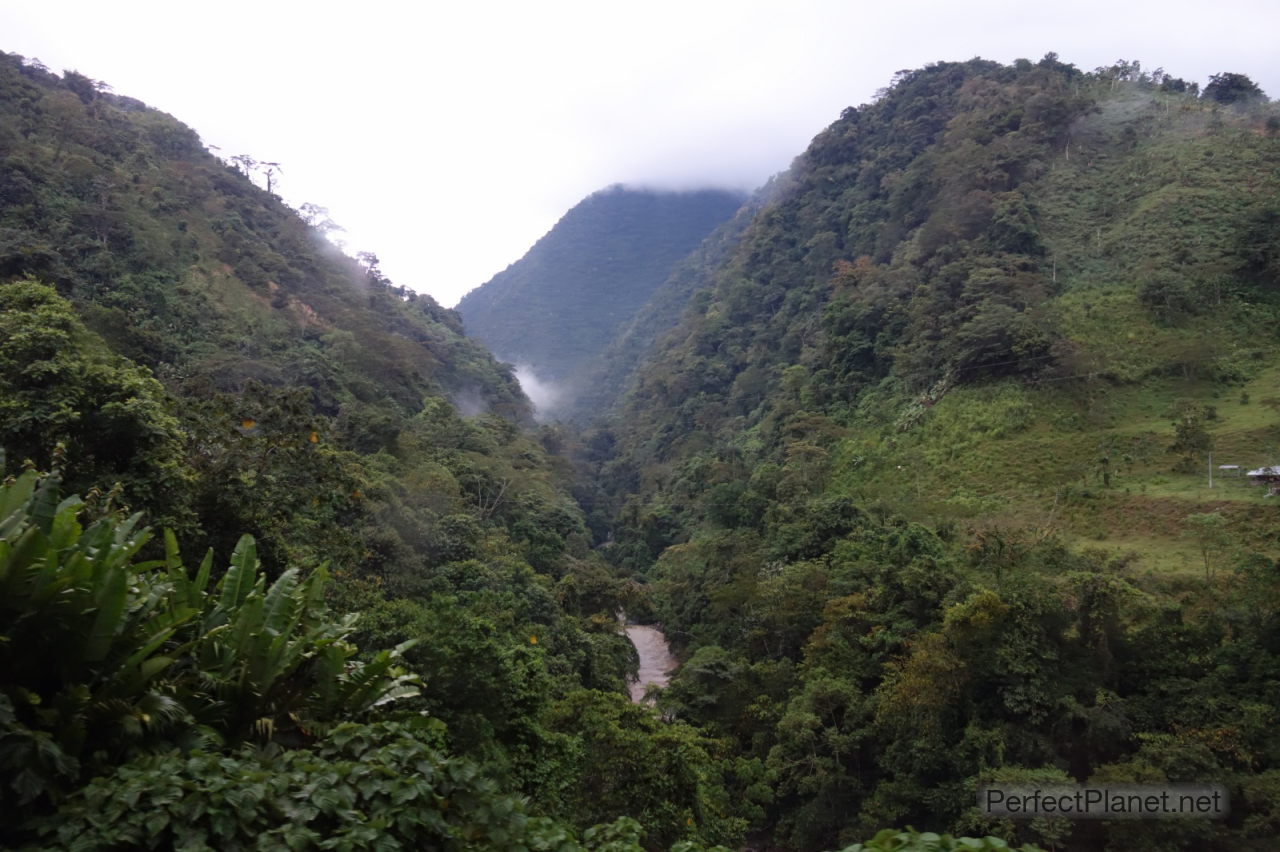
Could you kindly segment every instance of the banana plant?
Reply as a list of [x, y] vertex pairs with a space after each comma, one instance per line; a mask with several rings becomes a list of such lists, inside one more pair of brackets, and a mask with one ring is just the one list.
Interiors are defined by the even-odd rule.
[[328, 573], [323, 566], [306, 576], [292, 567], [268, 586], [251, 536], [242, 536], [220, 581], [210, 590], [214, 557], [208, 553], [193, 573], [184, 566], [173, 534], [164, 533], [164, 558], [152, 561], [138, 558], [151, 536], [134, 518], [107, 516], [82, 527], [78, 517], [83, 505], [77, 498], [58, 499], [59, 476], [27, 472], [0, 487], [0, 782], [24, 801], [52, 792], [103, 762], [114, 763], [141, 749], [185, 744], [270, 739], [280, 734], [306, 740], [338, 722], [417, 691], [419, 680], [398, 666], [405, 644], [361, 662], [349, 640], [356, 616], [333, 617], [322, 600]]
[[21, 767], [11, 778], [20, 799], [29, 799], [50, 789], [56, 779], [76, 772], [88, 751], [113, 756], [162, 737], [190, 719], [170, 679], [176, 659], [171, 647], [175, 637], [199, 612], [174, 596], [171, 582], [153, 571], [155, 563], [136, 560], [150, 535], [137, 527], [139, 518], [102, 518], [83, 529], [76, 517], [83, 504], [77, 498], [58, 499], [59, 476], [27, 471], [0, 489], [0, 690], [10, 709], [0, 720], [0, 767]]
[[407, 644], [378, 654], [367, 663], [353, 659], [357, 650], [347, 639], [355, 629], [355, 614], [336, 618], [328, 612], [322, 596], [329, 575], [324, 565], [304, 577], [298, 569], [288, 568], [268, 587], [260, 566], [253, 537], [245, 535], [238, 541], [228, 568], [204, 608], [193, 650], [195, 669], [210, 701], [202, 710], [203, 721], [226, 732], [233, 740], [273, 738], [286, 724], [297, 734], [312, 736], [331, 722], [347, 718], [393, 700], [417, 694], [419, 679], [397, 665]]

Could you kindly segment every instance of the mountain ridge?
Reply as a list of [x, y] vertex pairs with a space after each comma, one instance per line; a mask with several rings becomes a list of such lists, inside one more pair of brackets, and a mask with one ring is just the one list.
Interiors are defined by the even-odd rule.
[[709, 232], [736, 211], [744, 199], [740, 193], [715, 189], [674, 192], [632, 188], [616, 185], [590, 195], [574, 207], [518, 261], [463, 297], [457, 308], [467, 329], [504, 359], [531, 369], [539, 379], [557, 385], [567, 397], [559, 405], [569, 407], [581, 375], [666, 278], [673, 266], [695, 248]]

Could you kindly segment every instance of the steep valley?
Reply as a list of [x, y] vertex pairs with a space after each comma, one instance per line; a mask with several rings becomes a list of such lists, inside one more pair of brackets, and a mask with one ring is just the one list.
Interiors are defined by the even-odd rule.
[[[945, 62], [898, 74], [873, 103], [847, 109], [785, 171], [749, 197], [720, 189], [676, 194], [613, 187], [584, 199], [520, 261], [449, 310], [329, 244], [318, 207], [300, 215], [173, 118], [78, 76], [0, 53], [0, 678], [0, 845], [13, 848], [394, 848], [582, 850], [1269, 849], [1280, 827], [1280, 533], [1267, 468], [1280, 462], [1280, 111], [1241, 75], [1219, 75], [1203, 89], [1132, 61], [1085, 72], [1059, 59]], [[1226, 817], [1139, 821], [1002, 818], [973, 807], [980, 785], [1221, 784], [1233, 803]], [[570, 389], [560, 407], [535, 412], [508, 359]]]

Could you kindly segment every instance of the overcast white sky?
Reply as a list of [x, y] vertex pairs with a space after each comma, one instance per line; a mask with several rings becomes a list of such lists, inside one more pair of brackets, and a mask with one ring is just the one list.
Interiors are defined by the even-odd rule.
[[40, 59], [53, 70], [74, 69], [178, 117], [226, 155], [241, 153], [283, 164], [280, 191], [289, 202], [323, 204], [348, 231], [348, 250], [374, 250], [390, 278], [450, 304], [521, 256], [566, 210], [590, 192], [618, 182], [670, 187], [717, 185], [751, 188], [786, 166], [844, 107], [868, 102], [896, 71], [940, 60], [1039, 58], [1050, 50], [1085, 70], [1126, 58], [1202, 83], [1221, 70], [1249, 74], [1272, 98], [1280, 97], [1280, 0], [1128, 0], [879, 0], [875, 2], [712, 0], [453, 2], [292, 2], [228, 0], [215, 4], [141, 0], [0, 0], [0, 50]]

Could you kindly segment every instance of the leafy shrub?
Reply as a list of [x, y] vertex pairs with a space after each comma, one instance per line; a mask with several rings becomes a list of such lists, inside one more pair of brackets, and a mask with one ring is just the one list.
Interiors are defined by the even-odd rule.
[[1013, 847], [1003, 840], [995, 837], [974, 838], [968, 837], [956, 837], [926, 832], [922, 833], [910, 828], [904, 831], [893, 829], [885, 829], [866, 842], [846, 847], [841, 852], [959, 852], [964, 849], [976, 852], [989, 852], [993, 850], [1010, 850], [1014, 852], [1040, 852], [1039, 848], [1032, 845]]
[[470, 761], [441, 755], [432, 742], [440, 736], [442, 725], [411, 727], [396, 723], [364, 725], [343, 722], [313, 748], [286, 750], [245, 746], [231, 754], [202, 753], [149, 756], [121, 766], [75, 793], [55, 816], [40, 822], [38, 832], [44, 840], [75, 851], [117, 848], [206, 850], [466, 848], [557, 849], [573, 839], [544, 820], [529, 818], [520, 799], [503, 795]]
[[252, 537], [243, 537], [224, 575], [209, 592], [214, 557], [210, 551], [192, 577], [181, 563], [175, 538], [167, 533], [163, 560], [142, 561], [137, 558], [151, 537], [135, 516], [125, 520], [110, 514], [82, 527], [77, 517], [84, 505], [77, 497], [59, 501], [59, 476], [28, 471], [0, 488], [0, 756], [6, 818], [16, 820], [10, 808], [35, 800], [52, 801], [87, 774], [121, 763], [142, 752], [184, 744], [281, 738], [304, 743], [327, 725], [416, 691], [416, 679], [396, 667], [401, 648], [376, 654], [366, 662], [355, 661], [356, 647], [348, 642], [356, 617], [331, 618], [322, 602], [326, 573], [322, 567], [304, 579], [296, 569], [286, 570], [269, 588], [260, 570]]

